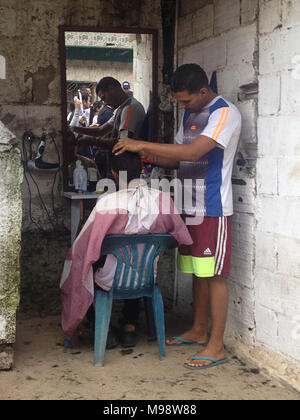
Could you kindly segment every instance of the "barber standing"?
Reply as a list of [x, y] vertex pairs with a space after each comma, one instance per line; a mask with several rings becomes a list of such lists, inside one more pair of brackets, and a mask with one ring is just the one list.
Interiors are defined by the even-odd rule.
[[[228, 290], [225, 278], [230, 275], [231, 243], [231, 225], [233, 210], [232, 187], [231, 181], [234, 158], [237, 149], [241, 128], [241, 114], [235, 106], [213, 92], [209, 87], [207, 75], [201, 67], [195, 64], [187, 64], [178, 68], [173, 77], [172, 90], [179, 106], [185, 110], [176, 139], [176, 144], [160, 144], [121, 138], [112, 151], [118, 155], [126, 151], [139, 152], [142, 156], [155, 161], [158, 166], [167, 168], [178, 169], [178, 176], [185, 190], [182, 196], [191, 197], [182, 204], [183, 217], [187, 220], [188, 228], [194, 242], [191, 246], [179, 248], [178, 265], [179, 270], [194, 275], [194, 321], [191, 329], [167, 341], [168, 346], [182, 346], [194, 344], [204, 347], [202, 351], [186, 360], [185, 367], [192, 369], [210, 368], [227, 362], [223, 340], [226, 323], [228, 306]], [[209, 337], [208, 326], [208, 317], [210, 307], [212, 326]], [[190, 203], [196, 203], [196, 208]]]

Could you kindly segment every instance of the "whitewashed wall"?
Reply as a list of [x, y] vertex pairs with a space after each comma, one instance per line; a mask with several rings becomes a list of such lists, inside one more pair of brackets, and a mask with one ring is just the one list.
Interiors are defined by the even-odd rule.
[[[202, 66], [210, 77], [213, 71], [217, 71], [219, 93], [238, 106], [242, 114], [243, 120], [243, 127], [238, 154], [234, 168], [234, 198], [235, 214], [233, 220], [233, 246], [232, 273], [229, 280], [230, 294], [230, 301], [227, 332], [241, 338], [248, 343], [254, 343], [255, 338], [254, 295], [255, 207], [255, 172], [257, 141], [256, 128], [257, 98], [255, 94], [246, 99], [241, 92], [241, 87], [250, 84], [257, 85], [257, 25], [256, 21], [257, 7], [257, 1], [242, 2], [242, 8], [239, 0], [233, 0], [221, 1], [210, 1], [181, 2], [181, 15], [179, 19], [178, 46], [178, 55], [179, 65], [185, 63], [196, 63]], [[177, 301], [182, 310], [191, 311], [191, 298], [190, 289], [187, 285], [188, 279], [179, 275], [177, 297]]]
[[146, 112], [150, 102], [150, 93], [152, 90], [152, 35], [147, 34], [136, 35], [136, 39], [133, 43], [134, 47], [133, 49], [134, 53], [133, 64], [133, 81], [132, 88], [135, 98], [142, 103]]
[[[200, 1], [181, 2], [178, 41], [178, 53], [179, 63], [195, 62], [203, 66], [208, 74], [217, 69], [220, 94], [237, 105], [243, 115], [243, 128], [233, 176], [234, 184], [234, 201], [232, 273], [229, 280], [230, 300], [227, 333], [242, 339], [245, 343], [263, 346], [297, 361], [300, 359], [300, 133], [300, 0], [206, 0]], [[186, 281], [178, 277], [177, 304], [180, 309], [191, 312], [191, 290]]]
[[286, 1], [273, 0], [269, 1], [260, 1], [259, 34], [260, 66], [259, 89], [258, 149], [259, 156], [257, 170], [257, 217], [255, 283], [256, 297], [255, 314], [257, 330], [256, 335], [257, 342], [300, 361], [300, 184], [300, 23], [300, 4], [298, 0]]

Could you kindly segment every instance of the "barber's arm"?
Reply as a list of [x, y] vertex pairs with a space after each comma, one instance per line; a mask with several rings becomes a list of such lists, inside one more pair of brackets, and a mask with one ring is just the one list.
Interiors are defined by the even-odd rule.
[[71, 127], [72, 131], [80, 135], [84, 135], [86, 136], [99, 138], [103, 137], [112, 131], [112, 126], [110, 123], [106, 123], [99, 127], [88, 128], [90, 127], [84, 128], [86, 127]]
[[146, 156], [152, 155], [157, 158], [157, 163], [155, 162], [158, 166], [162, 166], [182, 161], [193, 162], [197, 161], [218, 145], [217, 142], [210, 138], [205, 136], [199, 136], [191, 144], [168, 144], [154, 143], [137, 140], [133, 140], [128, 138], [124, 139], [120, 139], [118, 143], [114, 146], [113, 151], [116, 155], [122, 154], [126, 151], [136, 152]]

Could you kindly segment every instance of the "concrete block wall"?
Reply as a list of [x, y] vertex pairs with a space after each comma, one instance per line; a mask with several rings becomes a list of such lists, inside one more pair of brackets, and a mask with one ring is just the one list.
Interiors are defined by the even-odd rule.
[[[243, 128], [238, 152], [234, 168], [234, 198], [235, 214], [233, 220], [233, 246], [232, 273], [229, 280], [230, 292], [230, 302], [227, 333], [241, 338], [248, 343], [255, 343], [254, 294], [255, 216], [255, 197], [256, 185], [255, 174], [257, 150], [257, 87], [258, 49], [257, 26], [258, 1], [222, 0], [211, 1], [181, 2], [178, 30], [178, 64], [189, 63], [197, 63], [203, 67], [210, 77], [213, 71], [217, 71], [219, 93], [239, 107], [243, 120]], [[191, 296], [186, 286], [191, 284], [186, 278], [180, 276], [178, 287], [178, 305], [191, 311]], [[249, 85], [252, 90], [249, 94]]]
[[[178, 39], [178, 64], [193, 62], [200, 64], [209, 74], [217, 69], [219, 92], [238, 106], [243, 118], [243, 128], [233, 174], [234, 203], [232, 272], [229, 280], [230, 290], [230, 301], [227, 332], [250, 344], [260, 345], [298, 361], [300, 360], [300, 207], [300, 152], [299, 123], [300, 102], [299, 98], [300, 84], [300, 4], [298, 0], [210, 0], [199, 2], [181, 2]], [[190, 309], [191, 295], [179, 284], [182, 303]]]
[[260, 70], [259, 79], [257, 191], [257, 215], [255, 279], [256, 299], [255, 311], [257, 335], [257, 342], [300, 361], [300, 224], [299, 220], [300, 208], [300, 144], [299, 123], [300, 103], [299, 97], [300, 87], [300, 46], [299, 42], [300, 30], [300, 1], [274, 0], [268, 1], [260, 0], [259, 31]]
[[[20, 146], [23, 133], [30, 130], [40, 137], [43, 128], [52, 133], [61, 152], [62, 148], [61, 127], [60, 71], [58, 33], [58, 25], [65, 25], [118, 28], [157, 28], [160, 32], [160, 43], [162, 38], [161, 23], [161, 9], [159, 0], [144, 3], [136, 0], [118, 2], [114, 0], [102, 0], [97, 2], [90, 0], [83, 2], [71, 2], [67, 0], [54, 0], [50, 2], [39, 0], [27, 0], [23, 2], [17, 0], [1, 1], [0, 12], [0, 56], [4, 58], [0, 59], [0, 118], [16, 135]], [[33, 216], [44, 227], [51, 228], [46, 214], [42, 208], [35, 185], [31, 182]], [[44, 174], [39, 177], [41, 194], [50, 212], [52, 206], [51, 197], [53, 174]], [[29, 219], [29, 197], [27, 188], [24, 182], [23, 193], [24, 200], [23, 217], [23, 229], [27, 231], [36, 229]], [[44, 161], [57, 162], [57, 153], [51, 138], [48, 138]], [[54, 193], [57, 205], [61, 205], [60, 194], [60, 187], [57, 181]], [[162, 69], [162, 55], [158, 64]], [[6, 80], [1, 77], [6, 71]], [[34, 143], [33, 150], [38, 145]]]

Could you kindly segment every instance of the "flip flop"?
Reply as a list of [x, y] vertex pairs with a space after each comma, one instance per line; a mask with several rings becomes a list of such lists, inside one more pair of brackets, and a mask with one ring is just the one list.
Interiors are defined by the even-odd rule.
[[183, 338], [174, 336], [174, 337], [171, 338], [171, 340], [177, 340], [181, 342], [182, 343], [178, 343], [170, 344], [166, 343], [166, 345], [171, 347], [172, 346], [187, 346], [185, 345], [190, 346], [194, 345], [201, 346], [206, 346], [207, 344], [208, 343], [203, 344], [199, 343], [184, 339]]
[[200, 370], [214, 367], [220, 365], [228, 363], [230, 361], [227, 359], [219, 360], [209, 357], [196, 357], [192, 356], [190, 359], [191, 361], [196, 360], [207, 360], [212, 362], [211, 364], [203, 366], [192, 366], [186, 363], [184, 365], [186, 368]]

